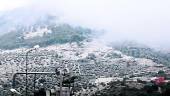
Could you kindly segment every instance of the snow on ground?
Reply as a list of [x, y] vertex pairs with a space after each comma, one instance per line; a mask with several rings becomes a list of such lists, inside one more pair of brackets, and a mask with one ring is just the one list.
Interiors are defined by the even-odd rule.
[[46, 29], [48, 28], [37, 28], [37, 31], [33, 32], [32, 31], [30, 32], [26, 32], [24, 35], [24, 39], [30, 39], [35, 37], [39, 37], [37, 36], [41, 37], [45, 34], [50, 33], [53, 31]]
[[134, 59], [136, 60], [138, 64], [143, 65], [153, 66], [157, 64], [158, 63], [153, 62], [152, 60], [143, 58], [138, 58]]
[[108, 83], [114, 80], [113, 79], [112, 77], [106, 78], [102, 77], [104, 78], [97, 78], [95, 81], [96, 84], [103, 83]]
[[[93, 54], [98, 58], [104, 58], [106, 59], [105, 55], [111, 53], [111, 52], [115, 53], [122, 56], [120, 57], [122, 58], [113, 58], [112, 60], [116, 62], [117, 61], [123, 60], [124, 61], [131, 62], [135, 61], [138, 63], [136, 64], [142, 65], [153, 66], [157, 64], [152, 61], [153, 60], [142, 58], [136, 58], [129, 56], [128, 56], [124, 54], [119, 51], [115, 50], [111, 47], [106, 46], [99, 42], [93, 41], [95, 42], [84, 42], [82, 45], [82, 47], [79, 46], [75, 43], [70, 43], [53, 45], [51, 46], [39, 48], [38, 50], [46, 50], [50, 51], [51, 50], [55, 50], [57, 54], [62, 55], [64, 59], [68, 59], [75, 60], [86, 58], [88, 55], [92, 53]], [[23, 48], [19, 48], [21, 49], [8, 50], [4, 50], [6, 51], [1, 50], [1, 54], [5, 53], [14, 52], [20, 53], [21, 52], [25, 52], [30, 49]], [[79, 55], [76, 55], [77, 54]]]

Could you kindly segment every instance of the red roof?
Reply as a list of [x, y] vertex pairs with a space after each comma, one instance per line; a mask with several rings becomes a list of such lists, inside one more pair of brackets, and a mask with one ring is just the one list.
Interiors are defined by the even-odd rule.
[[163, 77], [158, 77], [154, 80], [157, 85], [164, 84], [165, 82], [165, 78]]

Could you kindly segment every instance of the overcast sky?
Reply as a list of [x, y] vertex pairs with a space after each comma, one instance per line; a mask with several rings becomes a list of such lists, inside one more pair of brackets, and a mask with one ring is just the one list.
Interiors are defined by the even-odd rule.
[[0, 0], [0, 11], [7, 11], [12, 10], [16, 8], [21, 8], [27, 6], [37, 8], [44, 10], [49, 10], [60, 14], [61, 18], [64, 22], [68, 22], [74, 24], [85, 26], [93, 28], [100, 30], [100, 29], [104, 29], [107, 33], [102, 39], [104, 39], [104, 41], [129, 40], [134, 40], [140, 42], [157, 47], [165, 47], [170, 48], [170, 0]]

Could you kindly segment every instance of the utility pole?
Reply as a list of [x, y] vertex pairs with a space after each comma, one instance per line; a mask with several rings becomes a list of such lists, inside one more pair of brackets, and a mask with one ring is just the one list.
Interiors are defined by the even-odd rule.
[[28, 83], [28, 54], [32, 52], [34, 50], [38, 49], [39, 47], [39, 45], [35, 45], [37, 46], [34, 46], [34, 48], [27, 51], [26, 54], [26, 62], [25, 60], [26, 67], [25, 72], [26, 70], [26, 96], [28, 95], [28, 85], [27, 87]]
[[61, 73], [60, 74], [60, 96], [62, 96], [63, 91], [62, 93], [62, 87], [63, 77]]

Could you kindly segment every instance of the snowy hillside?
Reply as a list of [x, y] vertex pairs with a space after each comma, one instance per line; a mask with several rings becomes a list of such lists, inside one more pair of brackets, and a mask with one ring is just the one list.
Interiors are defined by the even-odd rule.
[[[111, 47], [106, 46], [98, 42], [82, 42], [81, 46], [76, 43], [70, 43], [54, 45], [46, 47], [40, 48], [37, 50], [29, 54], [32, 55], [30, 54], [34, 55], [29, 59], [32, 61], [29, 61], [32, 67], [30, 67], [30, 71], [42, 71], [41, 68], [44, 68], [49, 70], [50, 71], [54, 70], [53, 68], [60, 65], [60, 67], [66, 65], [59, 64], [60, 59], [61, 60], [71, 60], [69, 61], [73, 63], [71, 64], [78, 64], [78, 69], [80, 72], [80, 74], [94, 74], [98, 77], [99, 76], [103, 76], [118, 75], [120, 76], [124, 74], [125, 70], [127, 75], [128, 74], [130, 75], [128, 76], [135, 74], [143, 74], [143, 72], [145, 72], [145, 74], [153, 75], [149, 73], [156, 73], [161, 69], [153, 66], [155, 66], [160, 65], [156, 63], [149, 59], [141, 58], [137, 58], [130, 56], [128, 56], [119, 51], [116, 50]], [[28, 49], [23, 48], [15, 50], [10, 50], [2, 51], [1, 54], [1, 61], [0, 70], [4, 70], [6, 67], [5, 71], [2, 71], [1, 76], [2, 76], [7, 72], [12, 72], [12, 73], [25, 71], [24, 66], [22, 62], [24, 62], [24, 57], [23, 57], [25, 53]], [[69, 65], [69, 63], [68, 62], [69, 67], [73, 69], [73, 65]], [[43, 57], [43, 58], [40, 57], [36, 57], [39, 55]], [[38, 60], [34, 59], [32, 58], [37, 58]], [[40, 69], [35, 69], [38, 68]]]

